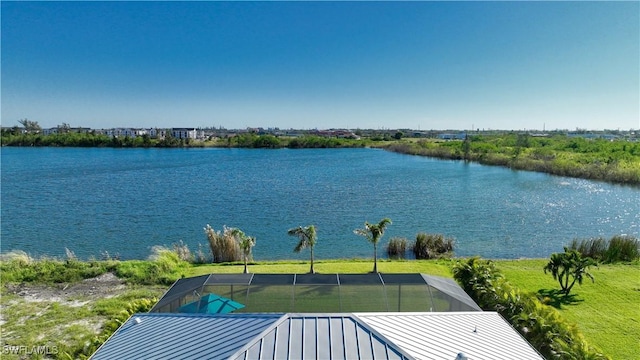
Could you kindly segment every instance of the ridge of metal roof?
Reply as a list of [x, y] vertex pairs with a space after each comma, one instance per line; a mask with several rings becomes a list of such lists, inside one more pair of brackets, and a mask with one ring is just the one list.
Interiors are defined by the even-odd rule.
[[288, 313], [228, 358], [231, 360], [268, 359], [286, 360], [291, 359], [382, 359], [415, 360], [412, 356], [376, 330], [349, 313]]

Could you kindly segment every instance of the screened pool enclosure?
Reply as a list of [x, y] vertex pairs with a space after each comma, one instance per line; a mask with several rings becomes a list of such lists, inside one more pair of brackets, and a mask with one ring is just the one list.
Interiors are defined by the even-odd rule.
[[237, 313], [263, 313], [267, 312], [288, 313], [385, 312], [424, 312], [477, 311], [481, 310], [475, 303], [452, 279], [422, 274], [394, 274], [371, 273], [367, 274], [214, 274], [178, 279], [153, 308], [150, 312], [171, 313], [181, 312], [180, 308], [199, 300], [209, 294], [214, 294], [242, 304], [244, 307], [233, 311]]

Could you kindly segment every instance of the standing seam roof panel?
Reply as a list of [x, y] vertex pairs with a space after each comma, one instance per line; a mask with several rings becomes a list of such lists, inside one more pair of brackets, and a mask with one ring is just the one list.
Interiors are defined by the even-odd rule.
[[[227, 357], [243, 346], [250, 339], [258, 335], [267, 327], [277, 321], [280, 316], [266, 315], [240, 316], [175, 314], [146, 313], [134, 315], [117, 330], [107, 342], [97, 350], [92, 359], [154, 358], [191, 359], [195, 357], [200, 358]], [[212, 331], [212, 329], [224, 329], [224, 331]], [[140, 319], [140, 323], [136, 323], [136, 318]]]
[[[233, 355], [231, 359], [275, 359], [279, 360], [294, 359], [334, 359], [338, 360], [347, 359], [410, 359], [402, 355], [401, 351], [365, 324], [361, 324], [357, 319], [347, 314], [288, 314], [284, 320], [273, 326], [248, 343], [244, 350], [240, 350]], [[255, 351], [261, 346], [261, 352]], [[289, 349], [286, 353], [281, 349]], [[274, 339], [273, 343], [270, 339]]]
[[379, 313], [359, 314], [355, 315], [417, 358], [424, 359], [454, 359], [459, 352], [463, 352], [471, 359], [510, 360], [516, 358], [521, 360], [528, 359], [537, 360], [544, 359], [528, 343], [496, 312], [466, 312], [464, 313]]

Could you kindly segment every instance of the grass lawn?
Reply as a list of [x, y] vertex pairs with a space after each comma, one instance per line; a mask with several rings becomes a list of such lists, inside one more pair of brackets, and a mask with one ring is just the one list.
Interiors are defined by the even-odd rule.
[[[589, 343], [599, 348], [614, 359], [638, 359], [640, 352], [640, 263], [630, 264], [602, 265], [590, 271], [595, 279], [594, 283], [587, 279], [582, 285], [575, 285], [572, 291], [573, 297], [568, 301], [559, 301], [555, 303], [565, 318], [576, 324]], [[510, 283], [524, 291], [536, 293], [540, 291], [559, 289], [559, 285], [549, 274], [545, 275], [542, 269], [548, 260], [528, 260], [498, 261], [497, 265]]]
[[[400, 261], [378, 260], [378, 271], [384, 273], [423, 273], [437, 276], [452, 277], [451, 270], [452, 260], [420, 260]], [[360, 259], [346, 260], [342, 260], [325, 260], [315, 261], [314, 266], [314, 270], [318, 273], [339, 273], [343, 274], [372, 272], [373, 266], [371, 259]], [[310, 267], [308, 262], [300, 262], [283, 261], [279, 262], [262, 262], [255, 264], [249, 264], [248, 271], [254, 273], [295, 273], [300, 274], [309, 272]], [[239, 263], [234, 265], [224, 264], [217, 264], [195, 265], [189, 268], [184, 274], [186, 277], [214, 273], [241, 273], [243, 270], [243, 265]]]

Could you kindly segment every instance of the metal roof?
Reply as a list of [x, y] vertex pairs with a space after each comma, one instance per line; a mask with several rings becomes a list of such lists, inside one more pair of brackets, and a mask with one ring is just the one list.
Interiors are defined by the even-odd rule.
[[362, 321], [378, 331], [391, 341], [417, 359], [455, 359], [458, 353], [464, 353], [469, 359], [514, 360], [539, 360], [543, 358], [511, 325], [496, 312], [431, 312], [429, 313], [366, 313], [354, 314]]
[[230, 358], [235, 360], [262, 359], [353, 359], [411, 359], [406, 353], [392, 343], [387, 341], [377, 332], [359, 321], [349, 314], [288, 314], [261, 336], [249, 343], [246, 348]]
[[93, 355], [92, 359], [145, 359], [158, 358], [185, 359], [290, 359], [445, 359], [454, 360], [459, 353], [463, 353], [471, 360], [489, 359], [494, 360], [504, 359], [537, 360], [543, 359], [499, 314], [491, 312], [451, 312], [447, 313], [365, 313], [343, 314], [205, 314], [192, 315], [169, 313], [150, 313], [134, 315]]
[[158, 359], [162, 358], [179, 359], [224, 359], [228, 358], [280, 318], [283, 314], [254, 314], [206, 316], [195, 314], [157, 314], [146, 313], [134, 315], [117, 330], [108, 341], [101, 346], [91, 358], [95, 360], [104, 359]]

